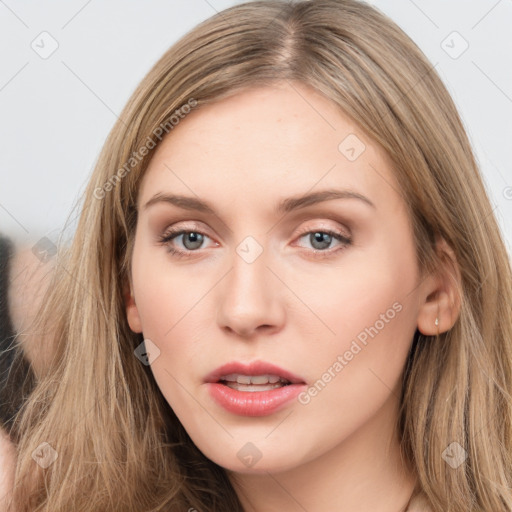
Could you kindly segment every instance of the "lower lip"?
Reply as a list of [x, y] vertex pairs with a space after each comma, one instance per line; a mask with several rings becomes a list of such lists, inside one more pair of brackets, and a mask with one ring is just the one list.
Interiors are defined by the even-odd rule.
[[226, 385], [218, 383], [208, 383], [208, 390], [213, 399], [221, 406], [229, 412], [243, 416], [264, 416], [269, 415], [279, 410], [287, 403], [297, 397], [297, 395], [307, 387], [305, 384], [292, 384], [271, 390], [250, 392], [239, 391], [231, 388]]

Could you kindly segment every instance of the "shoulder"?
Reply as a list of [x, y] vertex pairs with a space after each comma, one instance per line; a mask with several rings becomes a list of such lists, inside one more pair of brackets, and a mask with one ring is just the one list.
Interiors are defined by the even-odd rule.
[[3, 340], [14, 333], [9, 313], [8, 294], [9, 290], [10, 266], [12, 261], [13, 251], [13, 243], [7, 238], [0, 235], [0, 340]]
[[44, 296], [52, 277], [54, 262], [47, 258], [39, 259], [31, 247], [18, 247], [11, 259], [10, 268], [11, 279], [7, 299], [10, 317], [15, 332], [22, 334], [23, 351], [37, 374], [46, 362], [47, 353], [42, 348], [45, 342], [44, 335], [36, 335], [32, 326]]
[[0, 427], [0, 511], [4, 510], [7, 504], [7, 500], [12, 490], [14, 479], [14, 475], [16, 459], [16, 452], [14, 444], [10, 440], [8, 434]]
[[6, 406], [6, 402], [10, 401], [7, 395], [8, 379], [14, 360], [14, 354], [13, 345], [15, 337], [15, 333], [11, 317], [8, 297], [10, 285], [10, 268], [12, 260], [13, 250], [13, 245], [9, 239], [0, 235], [0, 402], [2, 406], [0, 409], [0, 426], [6, 426], [11, 412], [10, 406]]
[[[27, 343], [28, 337], [25, 331], [31, 308], [27, 306], [35, 301], [30, 299], [29, 290], [22, 297], [21, 288], [25, 286], [20, 267], [28, 264], [30, 260], [20, 258], [19, 252], [15, 250], [15, 244], [8, 238], [0, 234], [0, 405], [0, 426], [12, 436], [13, 419], [33, 387], [34, 383], [34, 376], [30, 362], [30, 354], [36, 344], [31, 341]], [[37, 297], [36, 293], [32, 293], [31, 298]], [[19, 306], [20, 302], [25, 303], [24, 307]], [[23, 339], [23, 346], [19, 343]], [[17, 335], [23, 332], [23, 336]]]
[[415, 496], [408, 507], [407, 512], [434, 512], [430, 505], [424, 494], [421, 493]]

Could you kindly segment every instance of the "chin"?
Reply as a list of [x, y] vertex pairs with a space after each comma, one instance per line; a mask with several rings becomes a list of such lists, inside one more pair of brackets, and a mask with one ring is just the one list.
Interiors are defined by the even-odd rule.
[[234, 451], [230, 450], [228, 451], [234, 455], [227, 457], [227, 451], [219, 454], [216, 453], [212, 454], [203, 452], [208, 458], [229, 472], [243, 474], [262, 474], [286, 472], [299, 466], [303, 461], [297, 459], [297, 453], [290, 454], [277, 452], [272, 449], [272, 455], [265, 455], [265, 447], [259, 452], [251, 443], [247, 443], [241, 449]]

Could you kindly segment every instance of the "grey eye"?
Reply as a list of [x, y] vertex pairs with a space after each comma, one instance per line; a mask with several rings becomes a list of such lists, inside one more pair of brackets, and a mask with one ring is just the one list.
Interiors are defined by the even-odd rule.
[[205, 236], [199, 233], [190, 231], [179, 235], [183, 237], [183, 244], [186, 249], [192, 250], [200, 248]]

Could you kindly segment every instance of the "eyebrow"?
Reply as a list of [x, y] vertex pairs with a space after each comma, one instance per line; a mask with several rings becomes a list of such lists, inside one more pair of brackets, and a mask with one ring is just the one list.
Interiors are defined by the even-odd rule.
[[[284, 214], [322, 202], [335, 199], [357, 199], [376, 210], [375, 204], [365, 196], [354, 191], [346, 190], [331, 189], [290, 197], [285, 199], [278, 203], [275, 209], [275, 214]], [[216, 215], [214, 208], [207, 202], [195, 197], [180, 195], [157, 193], [152, 198], [147, 201], [143, 207], [144, 210], [157, 203], [168, 203], [187, 210], [192, 210], [210, 214]]]

